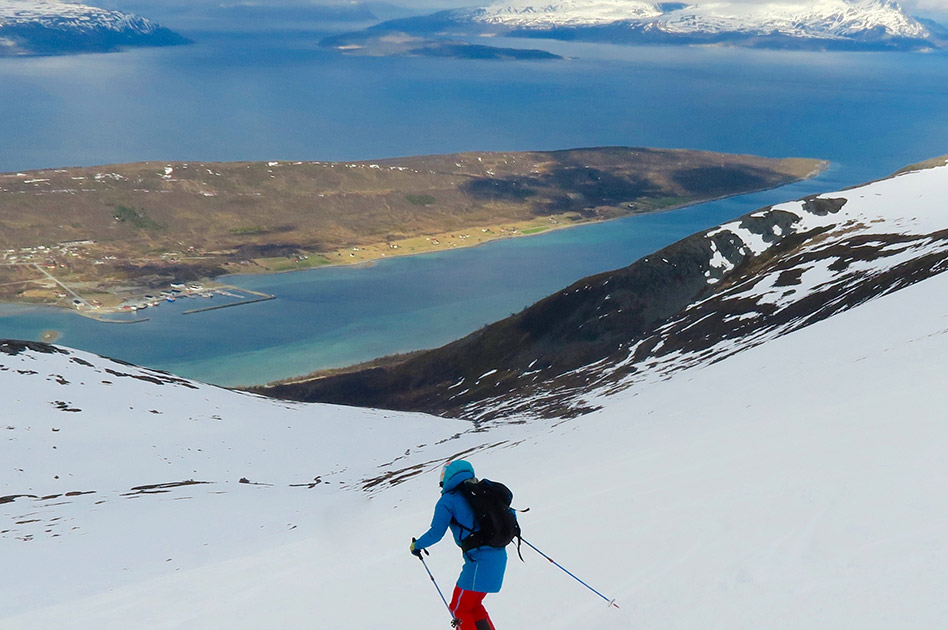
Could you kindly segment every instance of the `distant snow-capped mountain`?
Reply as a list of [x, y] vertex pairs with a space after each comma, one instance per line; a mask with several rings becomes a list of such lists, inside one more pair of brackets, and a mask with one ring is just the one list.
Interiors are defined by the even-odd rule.
[[788, 37], [841, 39], [859, 37], [870, 34], [874, 37], [925, 39], [931, 37], [932, 32], [917, 20], [906, 15], [897, 3], [887, 0], [823, 0], [819, 2], [802, 4], [789, 2], [760, 4], [747, 3], [716, 5], [694, 5], [673, 12], [655, 23], [655, 27], [670, 33], [745, 33], [755, 35], [781, 34]]
[[383, 24], [377, 28], [401, 28], [409, 32], [418, 29], [466, 30], [472, 33], [625, 43], [708, 44], [779, 48], [844, 49], [906, 49], [913, 50], [943, 47], [948, 34], [940, 25], [910, 17], [898, 3], [891, 0], [819, 0], [811, 2], [778, 1], [762, 4], [747, 2], [649, 3], [636, 0], [596, 0], [586, 3], [575, 0], [538, 4], [523, 0], [508, 2], [500, 0], [484, 7], [443, 12], [430, 16]]
[[187, 43], [186, 39], [149, 19], [124, 12], [103, 9], [86, 5], [58, 0], [0, 0], [0, 55], [59, 54], [79, 52], [106, 52], [129, 46], [161, 46]]

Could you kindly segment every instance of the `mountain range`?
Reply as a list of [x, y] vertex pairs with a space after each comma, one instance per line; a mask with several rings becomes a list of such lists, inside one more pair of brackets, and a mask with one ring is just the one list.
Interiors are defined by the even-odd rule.
[[899, 4], [891, 0], [819, 0], [811, 2], [781, 2], [761, 4], [748, 2], [668, 3], [649, 3], [636, 0], [598, 0], [591, 2], [568, 0], [546, 4], [536, 4], [527, 0], [499, 1], [483, 7], [443, 11], [431, 15], [384, 22], [369, 30], [421, 34], [503, 36], [636, 44], [729, 45], [767, 48], [833, 50], [925, 50], [943, 47], [948, 39], [948, 31], [936, 23], [908, 15]]
[[131, 46], [164, 46], [188, 43], [187, 39], [148, 19], [128, 13], [57, 0], [0, 0], [0, 56], [47, 55], [87, 52], [108, 52]]
[[[432, 584], [449, 589], [462, 562], [450, 540], [433, 547], [426, 568], [408, 553], [409, 540], [427, 529], [438, 493], [438, 471], [447, 460], [466, 457], [481, 475], [511, 487], [525, 539], [620, 607], [612, 607], [525, 545], [522, 564], [512, 551], [503, 591], [486, 599], [497, 627], [616, 630], [632, 627], [743, 628], [939, 627], [943, 621], [948, 512], [944, 374], [948, 340], [948, 228], [943, 210], [948, 181], [948, 160], [940, 158], [874, 183], [763, 209], [649, 256], [629, 269], [586, 279], [502, 325], [508, 331], [527, 321], [519, 339], [495, 337], [496, 328], [464, 342], [474, 375], [442, 389], [443, 409], [470, 419], [279, 400], [223, 389], [68, 348], [27, 341], [0, 340], [0, 548], [8, 568], [0, 578], [0, 625], [6, 630], [111, 628], [237, 630], [314, 628], [447, 627], [449, 615]], [[598, 337], [616, 344], [613, 352], [586, 351]]]
[[[944, 47], [948, 41], [948, 30], [937, 23], [908, 15], [894, 0], [824, 0], [759, 4], [748, 2], [714, 3], [651, 3], [634, 0], [563, 1], [537, 5], [529, 0], [499, 1], [481, 7], [441, 11], [433, 14], [386, 21], [359, 32], [332, 36], [322, 44], [350, 54], [392, 55], [399, 54], [450, 56], [469, 58], [556, 59], [556, 55], [532, 49], [497, 48], [483, 43], [473, 44], [464, 38], [501, 36], [637, 44], [724, 45], [792, 49], [845, 50], [930, 50]], [[106, 52], [134, 46], [164, 46], [188, 43], [187, 39], [147, 18], [128, 13], [59, 0], [0, 0], [0, 56], [67, 54], [81, 52]], [[329, 13], [366, 19], [373, 17], [363, 6], [328, 8]], [[263, 10], [255, 3], [237, 4], [224, 7], [248, 17]]]

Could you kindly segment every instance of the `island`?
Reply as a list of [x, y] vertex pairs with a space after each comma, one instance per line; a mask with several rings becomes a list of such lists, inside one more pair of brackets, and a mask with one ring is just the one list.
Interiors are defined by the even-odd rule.
[[69, 1], [55, 0], [0, 0], [0, 58], [5, 57], [113, 52], [132, 47], [155, 47], [187, 44], [191, 41], [149, 19], [125, 12], [105, 9]]
[[456, 39], [437, 37], [432, 38], [418, 37], [399, 31], [371, 30], [328, 37], [320, 41], [320, 46], [348, 55], [385, 57], [390, 56], [410, 56], [445, 57], [458, 59], [543, 61], [564, 59], [560, 56], [543, 50], [500, 47], [472, 43]]
[[801, 158], [780, 159], [683, 150], [607, 147], [544, 152], [481, 152], [348, 162], [302, 161], [236, 162], [150, 162], [94, 167], [63, 168], [0, 174], [0, 301], [61, 306], [91, 316], [141, 309], [181, 295], [209, 294], [220, 287], [213, 282], [226, 274], [271, 273], [342, 264], [365, 264], [382, 258], [467, 247], [502, 238], [519, 237], [591, 222], [667, 210], [717, 198], [770, 188], [813, 176], [826, 167], [825, 161]]

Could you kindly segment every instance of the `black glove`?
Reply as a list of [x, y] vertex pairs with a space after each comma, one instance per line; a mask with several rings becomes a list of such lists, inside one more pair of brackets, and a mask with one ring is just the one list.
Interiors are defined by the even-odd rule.
[[421, 559], [423, 549], [416, 549], [415, 545], [416, 539], [412, 537], [412, 542], [410, 548], [411, 553], [417, 557]]

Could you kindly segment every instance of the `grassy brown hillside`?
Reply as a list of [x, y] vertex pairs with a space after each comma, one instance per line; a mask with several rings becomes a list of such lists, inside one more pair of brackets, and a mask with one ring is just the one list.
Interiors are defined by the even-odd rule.
[[175, 280], [197, 280], [234, 272], [271, 272], [329, 264], [354, 263], [388, 256], [474, 245], [488, 240], [632, 214], [657, 211], [713, 198], [771, 187], [810, 176], [821, 168], [819, 160], [777, 159], [676, 150], [601, 148], [551, 152], [473, 153], [346, 163], [313, 162], [145, 163], [0, 174], [0, 299], [68, 304], [72, 299], [61, 290], [64, 285], [108, 306], [137, 291], [158, 289]]

